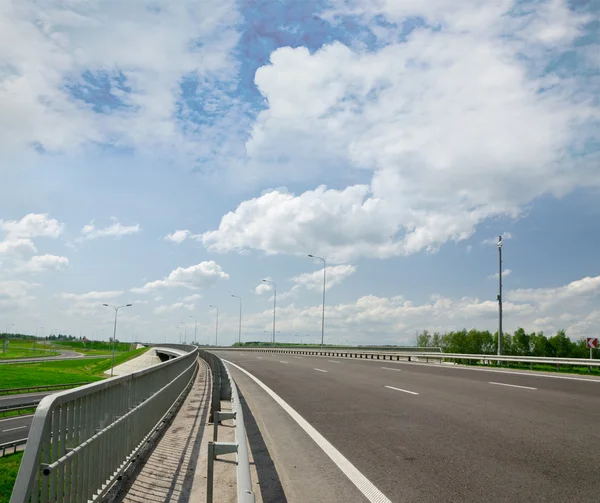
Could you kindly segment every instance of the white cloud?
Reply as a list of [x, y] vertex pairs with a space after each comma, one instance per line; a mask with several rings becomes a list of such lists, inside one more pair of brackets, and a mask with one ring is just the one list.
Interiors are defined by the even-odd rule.
[[[512, 272], [512, 270], [510, 269], [504, 269], [502, 272], [502, 277], [504, 277], [509, 276]], [[494, 274], [488, 276], [488, 279], [498, 279], [498, 273], [494, 273]]]
[[187, 303], [194, 302], [195, 302], [203, 298], [204, 297], [200, 294], [196, 293], [185, 297], [183, 299], [184, 302], [189, 302]]
[[[104, 144], [136, 148], [146, 153], [199, 158], [209, 149], [201, 139], [212, 139], [210, 129], [189, 125], [187, 116], [192, 113], [184, 107], [180, 114], [174, 113], [181, 95], [179, 85], [184, 77], [197, 77], [202, 85], [209, 86], [214, 80], [230, 78], [235, 75], [235, 64], [230, 55], [238, 40], [237, 28], [239, 17], [234, 0], [181, 1], [175, 4], [164, 0], [151, 2], [130, 1], [37, 3], [33, 2], [3, 3], [0, 25], [0, 42], [3, 70], [0, 74], [0, 128], [4, 133], [0, 139], [0, 149], [8, 154], [32, 151], [36, 147], [52, 152], [72, 152]], [[102, 100], [109, 103], [100, 110], [82, 99], [101, 90], [107, 96]]]
[[8, 257], [17, 258], [29, 254], [36, 253], [37, 251], [36, 247], [31, 239], [15, 238], [17, 239], [7, 240], [0, 242], [0, 254]]
[[[327, 267], [326, 282], [326, 289], [328, 290], [334, 286], [342, 283], [347, 278], [356, 272], [356, 266], [346, 264]], [[311, 290], [322, 290], [323, 284], [323, 269], [321, 269], [316, 271], [299, 275], [291, 278], [291, 279], [296, 285], [304, 287]]]
[[204, 261], [200, 263], [186, 268], [179, 267], [171, 272], [165, 279], [148, 282], [143, 287], [133, 288], [130, 290], [135, 293], [147, 293], [159, 288], [163, 288], [184, 287], [192, 289], [202, 288], [213, 285], [219, 280], [224, 280], [229, 279], [229, 274], [225, 273], [219, 265], [213, 261]]
[[[425, 329], [442, 332], [474, 327], [495, 331], [497, 327], [498, 304], [496, 300], [472, 298], [452, 298], [433, 295], [429, 301], [417, 304], [402, 296], [388, 298], [368, 295], [359, 298], [354, 302], [326, 305], [326, 335], [334, 342], [339, 342], [340, 337], [348, 338], [351, 343], [390, 343], [403, 344], [412, 343], [416, 331]], [[508, 290], [504, 304], [504, 327], [506, 331], [513, 331], [522, 326], [529, 332], [543, 330], [550, 336], [559, 329], [566, 329], [568, 335], [574, 339], [588, 335], [595, 335], [600, 318], [600, 311], [597, 307], [597, 295], [600, 291], [600, 276], [595, 278], [585, 278], [561, 287], [523, 290]], [[321, 306], [316, 304], [307, 308], [300, 308], [293, 304], [277, 309], [277, 327], [286, 341], [296, 332], [313, 336], [320, 335]], [[269, 330], [273, 311], [266, 308], [263, 312], [251, 315], [245, 321], [247, 337], [260, 336], [263, 330]], [[561, 304], [561, 310], [556, 309], [557, 304]]]
[[139, 224], [131, 225], [127, 226], [122, 224], [115, 219], [113, 219], [113, 223], [105, 228], [96, 228], [93, 221], [83, 227], [81, 231], [82, 235], [81, 239], [94, 239], [104, 237], [119, 237], [127, 235], [138, 234], [141, 230]]
[[564, 286], [553, 288], [519, 289], [509, 291], [506, 296], [509, 300], [517, 302], [522, 301], [525, 299], [533, 301], [545, 307], [552, 305], [561, 305], [566, 301], [573, 301], [577, 299], [582, 299], [587, 302], [600, 293], [600, 276], [595, 277], [586, 277], [572, 282]]
[[34, 296], [30, 295], [29, 290], [38, 286], [38, 284], [30, 283], [20, 280], [9, 280], [7, 281], [0, 281], [0, 308], [12, 309], [25, 307], [35, 300]]
[[194, 303], [186, 304], [182, 302], [178, 302], [170, 305], [159, 306], [154, 310], [155, 314], [162, 314], [175, 312], [186, 309], [184, 310], [192, 311], [195, 307]]
[[278, 189], [245, 202], [223, 217], [217, 229], [202, 234], [203, 242], [209, 249], [222, 252], [255, 249], [270, 253], [303, 254], [307, 249], [340, 262], [363, 256], [382, 258], [438, 248], [447, 241], [467, 239], [481, 222], [492, 217], [519, 217], [528, 204], [543, 194], [562, 196], [577, 187], [600, 187], [600, 173], [592, 153], [586, 155], [585, 144], [598, 135], [600, 114], [593, 81], [582, 75], [561, 75], [549, 63], [571, 49], [585, 19], [567, 9], [565, 1], [540, 2], [529, 11], [519, 10], [511, 0], [498, 2], [437, 0], [430, 2], [378, 2], [356, 0], [350, 3], [338, 1], [328, 18], [337, 23], [339, 13], [349, 11], [374, 30], [382, 25], [373, 20], [380, 15], [400, 33], [404, 20], [423, 17], [428, 21], [406, 36], [383, 32], [384, 46], [372, 51], [335, 42], [313, 52], [304, 47], [282, 47], [271, 53], [269, 64], [258, 69], [254, 80], [269, 107], [259, 113], [246, 145], [250, 161], [246, 176], [268, 181], [274, 186], [301, 179], [304, 185], [328, 174], [330, 178], [353, 179], [371, 176], [370, 184], [352, 185], [344, 189], [319, 188], [294, 195]]
[[[498, 241], [498, 237], [492, 237], [486, 239], [481, 242], [481, 244], [486, 245], [497, 245]], [[513, 235], [509, 232], [504, 232], [501, 236], [503, 241], [507, 240], [512, 239]]]
[[55, 271], [59, 271], [67, 267], [69, 263], [69, 261], [67, 257], [46, 254], [44, 255], [33, 256], [29, 261], [22, 265], [20, 269], [29, 272], [41, 272], [54, 270]]
[[184, 241], [190, 237], [191, 233], [189, 230], [177, 230], [171, 234], [167, 234], [164, 238], [164, 240], [170, 241], [177, 244], [181, 244]]
[[25, 240], [36, 237], [47, 237], [56, 238], [64, 231], [64, 225], [53, 218], [49, 218], [47, 214], [34, 214], [32, 213], [25, 216], [20, 221], [10, 221], [0, 220], [0, 229], [4, 231], [7, 235], [7, 239], [16, 241], [20, 238]]
[[87, 292], [82, 294], [68, 293], [63, 293], [59, 295], [62, 299], [73, 300], [85, 301], [94, 300], [101, 301], [112, 299], [121, 296], [124, 291], [116, 290], [114, 291], [95, 291]]
[[270, 284], [261, 282], [255, 289], [255, 293], [258, 295], [261, 295], [272, 291], [274, 287]]

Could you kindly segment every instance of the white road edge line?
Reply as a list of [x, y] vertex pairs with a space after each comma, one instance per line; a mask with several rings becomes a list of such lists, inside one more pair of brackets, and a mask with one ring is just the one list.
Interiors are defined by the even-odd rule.
[[385, 385], [384, 387], [386, 388], [395, 390], [403, 392], [414, 395], [419, 395], [419, 393], [403, 389]]
[[17, 430], [29, 427], [27, 425], [23, 425], [25, 426], [16, 427], [3, 430], [1, 431], [4, 432], [8, 432]]
[[401, 369], [392, 368], [386, 367], [381, 367], [382, 369], [396, 371], [401, 371]]
[[334, 360], [328, 360], [328, 362], [335, 363], [340, 363], [340, 361]]
[[489, 384], [511, 387], [519, 388], [532, 390], [536, 390], [539, 388], [511, 384], [495, 382], [489, 382]]
[[314, 369], [314, 370], [322, 372], [327, 372], [329, 371], [321, 369], [315, 368]]
[[35, 415], [33, 414], [28, 414], [26, 415], [22, 415], [6, 418], [4, 418], [0, 419], [0, 424], [6, 421], [7, 421], [24, 418], [28, 417], [32, 417]]
[[296, 422], [314, 441], [371, 503], [393, 503], [371, 482], [346, 458], [326, 439], [309, 423], [288, 404], [272, 390], [253, 375], [239, 366], [227, 360], [222, 360], [233, 366], [245, 374], [255, 382], [269, 394]]
[[294, 357], [294, 358], [299, 359], [303, 359], [303, 357], [295, 356]]
[[285, 361], [280, 361], [280, 363], [288, 364], [287, 363], [289, 362]]

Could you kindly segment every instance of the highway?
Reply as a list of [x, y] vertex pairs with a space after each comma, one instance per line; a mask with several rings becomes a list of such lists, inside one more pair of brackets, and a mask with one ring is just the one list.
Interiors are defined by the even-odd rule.
[[[497, 369], [468, 368], [457, 366], [248, 352], [218, 351], [218, 355], [246, 370], [271, 389], [307, 421], [392, 502], [538, 502], [559, 501], [600, 502], [600, 432], [600, 379]], [[313, 440], [287, 415], [277, 411], [280, 406], [243, 372], [230, 365], [233, 375], [261, 431], [266, 447], [272, 457], [288, 501], [368, 501], [326, 456], [316, 454]], [[312, 486], [340, 488], [326, 493], [310, 492]], [[304, 484], [295, 483], [304, 468], [309, 473]], [[319, 485], [318, 478], [327, 479]]]
[[[33, 414], [20, 416], [14, 416], [6, 418], [0, 418], [0, 444], [1, 444], [28, 437], [30, 427], [32, 420]], [[45, 397], [58, 391], [54, 390], [49, 392], [42, 392], [12, 395], [0, 396], [0, 408], [5, 407], [11, 407], [38, 401]]]
[[[81, 358], [91, 358], [91, 356], [86, 356], [81, 353], [73, 351], [60, 351], [60, 356], [36, 357], [22, 358], [14, 359], [0, 360], [0, 364], [30, 363], [39, 362], [58, 360], [72, 359]], [[101, 355], [99, 356], [92, 356], [96, 358], [105, 356], [109, 355]]]

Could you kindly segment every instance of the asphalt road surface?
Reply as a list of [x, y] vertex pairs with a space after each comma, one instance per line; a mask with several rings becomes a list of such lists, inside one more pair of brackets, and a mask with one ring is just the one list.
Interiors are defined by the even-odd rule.
[[25, 416], [16, 416], [0, 420], [0, 444], [2, 444], [28, 437], [29, 430], [33, 419], [33, 415], [27, 415]]
[[[392, 502], [600, 502], [600, 379], [431, 364], [287, 355], [249, 352], [217, 351], [218, 355], [242, 367], [273, 390], [336, 448]], [[299, 426], [285, 438], [277, 439], [278, 425], [257, 407], [252, 410], [255, 395], [267, 406], [276, 402], [239, 370], [231, 369], [257, 421], [265, 429], [262, 433], [267, 445], [276, 441], [287, 449], [289, 463], [291, 446], [313, 443]], [[354, 495], [339, 498], [328, 496], [320, 501], [369, 501], [356, 490]], [[322, 463], [321, 473], [330, 473], [329, 459], [319, 461], [315, 458], [311, 464]], [[303, 501], [302, 495], [287, 495], [287, 501]], [[289, 467], [279, 468], [285, 485]], [[304, 501], [317, 501], [314, 496], [305, 496]]]
[[16, 406], [33, 402], [38, 401], [47, 396], [58, 391], [54, 390], [52, 391], [33, 393], [28, 393], [13, 395], [0, 395], [0, 408]]

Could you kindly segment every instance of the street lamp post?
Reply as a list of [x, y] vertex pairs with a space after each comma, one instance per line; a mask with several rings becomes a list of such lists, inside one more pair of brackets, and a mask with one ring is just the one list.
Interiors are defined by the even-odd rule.
[[273, 345], [275, 342], [275, 338], [276, 316], [276, 283], [270, 280], [264, 279], [263, 278], [262, 282], [270, 284], [272, 284], [274, 289], [274, 295], [273, 316], [273, 320], [272, 337], [272, 341]]
[[217, 309], [216, 310], [216, 319], [215, 346], [219, 347], [218, 346], [218, 325], [219, 315], [219, 311], [218, 307], [213, 305], [209, 305], [209, 307]]
[[241, 346], [241, 340], [242, 320], [242, 298], [239, 296], [232, 294], [230, 295], [235, 298], [239, 299], [239, 327], [238, 338], [238, 342]]
[[194, 329], [194, 342], [196, 345], [197, 341], [197, 318], [194, 316], [190, 316], [190, 318], [194, 318], [195, 322]]
[[123, 305], [119, 306], [115, 306], [107, 304], [103, 304], [103, 306], [113, 308], [115, 311], [115, 315], [114, 328], [112, 346], [112, 356], [111, 373], [111, 377], [113, 377], [114, 367], [115, 345], [116, 335], [118, 310], [124, 307], [130, 307], [133, 305], [131, 304]]
[[323, 349], [324, 339], [324, 331], [325, 309], [325, 303], [326, 281], [326, 262], [324, 258], [316, 256], [309, 254], [308, 257], [317, 259], [322, 261], [324, 265], [323, 274], [323, 290], [322, 313], [322, 325], [321, 346], [321, 350]]
[[499, 292], [497, 297], [499, 310], [498, 313], [498, 348], [497, 353], [499, 356], [502, 355], [502, 316], [503, 318], [502, 309], [502, 236], [500, 236], [497, 245], [498, 249], [499, 269]]

